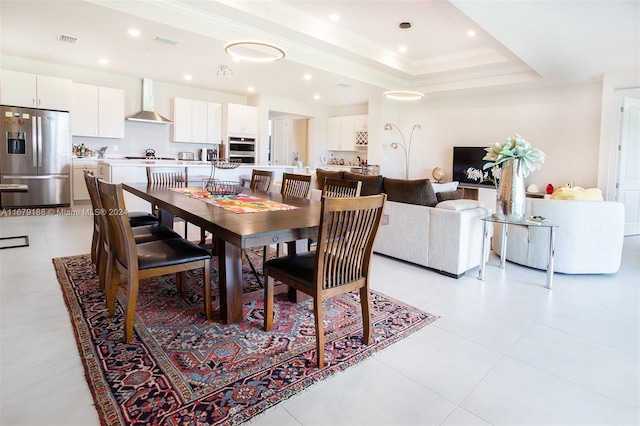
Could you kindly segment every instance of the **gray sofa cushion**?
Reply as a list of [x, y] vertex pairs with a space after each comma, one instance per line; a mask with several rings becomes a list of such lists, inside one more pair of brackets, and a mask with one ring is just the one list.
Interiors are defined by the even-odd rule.
[[360, 194], [361, 196], [376, 195], [384, 192], [383, 179], [383, 175], [366, 175], [344, 171], [344, 179], [347, 180], [362, 181], [361, 193]]
[[429, 179], [422, 179], [412, 180], [388, 178], [384, 177], [383, 180], [384, 189], [388, 196], [387, 200], [425, 206], [434, 207], [438, 202], [436, 195]]

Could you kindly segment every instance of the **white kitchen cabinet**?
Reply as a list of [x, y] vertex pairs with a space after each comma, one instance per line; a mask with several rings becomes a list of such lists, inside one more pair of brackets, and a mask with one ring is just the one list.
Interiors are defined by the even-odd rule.
[[202, 101], [179, 98], [173, 98], [173, 142], [206, 143], [219, 143], [221, 139], [221, 104]]
[[250, 106], [237, 104], [227, 104], [227, 133], [235, 135], [257, 135], [259, 126], [258, 123], [259, 119], [258, 114], [259, 108]]
[[112, 138], [124, 138], [125, 104], [125, 96], [123, 90], [98, 86], [76, 83], [72, 83], [72, 90], [71, 127], [72, 135], [77, 136]]
[[367, 132], [368, 130], [368, 115], [358, 115], [354, 116], [354, 127], [355, 131], [360, 131]]
[[341, 151], [341, 117], [328, 117], [328, 132], [327, 149], [331, 151]]
[[72, 195], [74, 203], [80, 201], [90, 201], [90, 197], [86, 185], [84, 177], [84, 169], [91, 171], [95, 176], [97, 173], [98, 167], [95, 160], [73, 159], [72, 176]]
[[328, 120], [328, 140], [327, 149], [331, 151], [354, 151], [356, 146], [355, 141], [355, 116], [342, 116], [338, 117], [330, 117]]
[[207, 104], [207, 143], [216, 144], [222, 143], [222, 104], [209, 102]]
[[70, 111], [71, 103], [71, 80], [8, 70], [2, 70], [0, 73], [0, 104], [5, 105], [32, 108], [46, 109], [64, 111]]

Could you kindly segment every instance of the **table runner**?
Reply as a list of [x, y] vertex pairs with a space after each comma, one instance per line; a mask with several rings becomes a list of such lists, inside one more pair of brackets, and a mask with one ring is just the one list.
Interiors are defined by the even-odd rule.
[[214, 205], [236, 213], [250, 213], [271, 211], [290, 210], [300, 209], [299, 207], [285, 204], [261, 198], [254, 197], [244, 194], [221, 196], [214, 196], [204, 189], [192, 187], [184, 188], [172, 188], [170, 189], [188, 196]]

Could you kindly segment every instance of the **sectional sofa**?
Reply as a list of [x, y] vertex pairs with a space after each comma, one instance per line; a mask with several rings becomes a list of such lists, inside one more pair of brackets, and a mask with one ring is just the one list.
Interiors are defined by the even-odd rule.
[[460, 189], [437, 192], [429, 179], [410, 180], [387, 178], [383, 176], [367, 176], [355, 173], [317, 169], [312, 184], [311, 199], [320, 199], [321, 183], [327, 177], [362, 181], [361, 195], [371, 195], [385, 192], [388, 196], [382, 225], [379, 230], [374, 247], [374, 252], [426, 267], [445, 275], [458, 278], [471, 269], [479, 266], [481, 259], [483, 232], [483, 224], [480, 218], [492, 212], [476, 200], [463, 199], [464, 191]]

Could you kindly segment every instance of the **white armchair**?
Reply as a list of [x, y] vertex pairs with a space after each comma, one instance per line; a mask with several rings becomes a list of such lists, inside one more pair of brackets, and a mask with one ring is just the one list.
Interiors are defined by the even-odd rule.
[[[525, 212], [526, 216], [541, 216], [560, 225], [556, 231], [554, 265], [554, 272], [572, 274], [604, 274], [617, 272], [620, 265], [624, 233], [624, 209], [622, 203], [607, 201], [528, 199]], [[546, 271], [549, 251], [549, 229], [514, 225], [509, 225], [508, 232], [506, 259], [512, 262]], [[500, 253], [501, 237], [500, 225], [496, 224], [491, 247], [496, 253]]]

